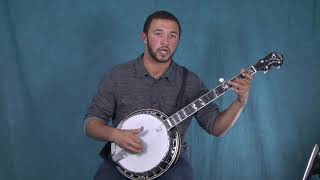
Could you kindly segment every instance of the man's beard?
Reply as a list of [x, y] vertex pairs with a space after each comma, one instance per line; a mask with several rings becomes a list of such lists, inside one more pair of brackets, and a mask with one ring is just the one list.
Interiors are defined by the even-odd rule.
[[157, 52], [158, 51], [151, 48], [153, 47], [149, 46], [149, 42], [147, 39], [147, 46], [148, 52], [152, 58], [153, 59], [157, 62], [160, 63], [166, 63], [171, 60], [175, 52], [172, 53], [168, 58], [169, 59], [162, 59], [162, 60], [157, 58], [156, 54]]

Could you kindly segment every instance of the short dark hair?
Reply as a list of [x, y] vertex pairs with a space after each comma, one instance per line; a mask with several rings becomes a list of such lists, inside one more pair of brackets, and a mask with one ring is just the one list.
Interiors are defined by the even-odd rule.
[[148, 16], [144, 24], [143, 31], [146, 35], [147, 34], [150, 27], [150, 25], [152, 21], [152, 20], [156, 19], [160, 19], [171, 20], [177, 23], [179, 28], [179, 38], [181, 34], [181, 28], [180, 23], [176, 16], [175, 16], [171, 13], [167, 11], [157, 11]]

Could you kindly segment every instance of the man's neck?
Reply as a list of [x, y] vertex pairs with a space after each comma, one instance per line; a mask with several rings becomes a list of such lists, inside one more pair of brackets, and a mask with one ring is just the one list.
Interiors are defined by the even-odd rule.
[[167, 71], [170, 66], [172, 60], [168, 60], [170, 61], [164, 63], [160, 63], [154, 60], [149, 54], [145, 53], [143, 56], [143, 62], [144, 66], [149, 73], [154, 79], [158, 79], [160, 77]]

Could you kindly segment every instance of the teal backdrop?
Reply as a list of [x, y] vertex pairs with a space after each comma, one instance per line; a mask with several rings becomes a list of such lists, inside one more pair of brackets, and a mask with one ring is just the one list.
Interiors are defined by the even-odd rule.
[[[320, 64], [320, 0], [231, 0], [227, 1], [211, 0], [186, 0], [182, 1], [158, 0], [127, 0], [54, 0], [0, 0], [0, 127], [0, 180], [69, 180], [73, 179], [84, 180], [91, 179], [101, 160], [98, 155], [103, 143], [95, 141], [85, 136], [83, 132], [83, 118], [89, 103], [104, 72], [117, 64], [125, 62], [138, 56], [143, 50], [143, 43], [140, 38], [145, 18], [155, 10], [167, 10], [172, 12], [181, 20], [182, 34], [180, 45], [174, 58], [176, 62], [187, 67], [199, 75], [210, 89], [219, 84], [218, 80], [221, 76], [225, 79], [233, 77], [239, 70], [250, 66], [273, 50], [284, 55], [285, 61], [281, 70], [273, 70], [266, 74], [260, 73], [256, 74], [248, 103], [238, 122], [224, 137], [219, 138], [210, 136], [200, 129], [197, 123], [193, 123], [188, 132], [188, 140], [192, 147], [190, 154], [194, 168], [196, 179], [204, 180], [208, 179], [221, 180], [241, 179], [250, 180], [294, 180], [301, 179], [312, 149], [315, 143], [320, 143], [320, 120], [319, 116], [320, 98], [319, 68]], [[222, 109], [226, 108], [236, 96], [230, 92], [216, 101]]]

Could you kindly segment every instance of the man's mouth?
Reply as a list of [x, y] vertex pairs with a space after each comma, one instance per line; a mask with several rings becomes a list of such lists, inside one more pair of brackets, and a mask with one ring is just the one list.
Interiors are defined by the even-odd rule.
[[165, 56], [169, 54], [169, 49], [167, 48], [161, 48], [160, 47], [159, 52], [161, 56]]

